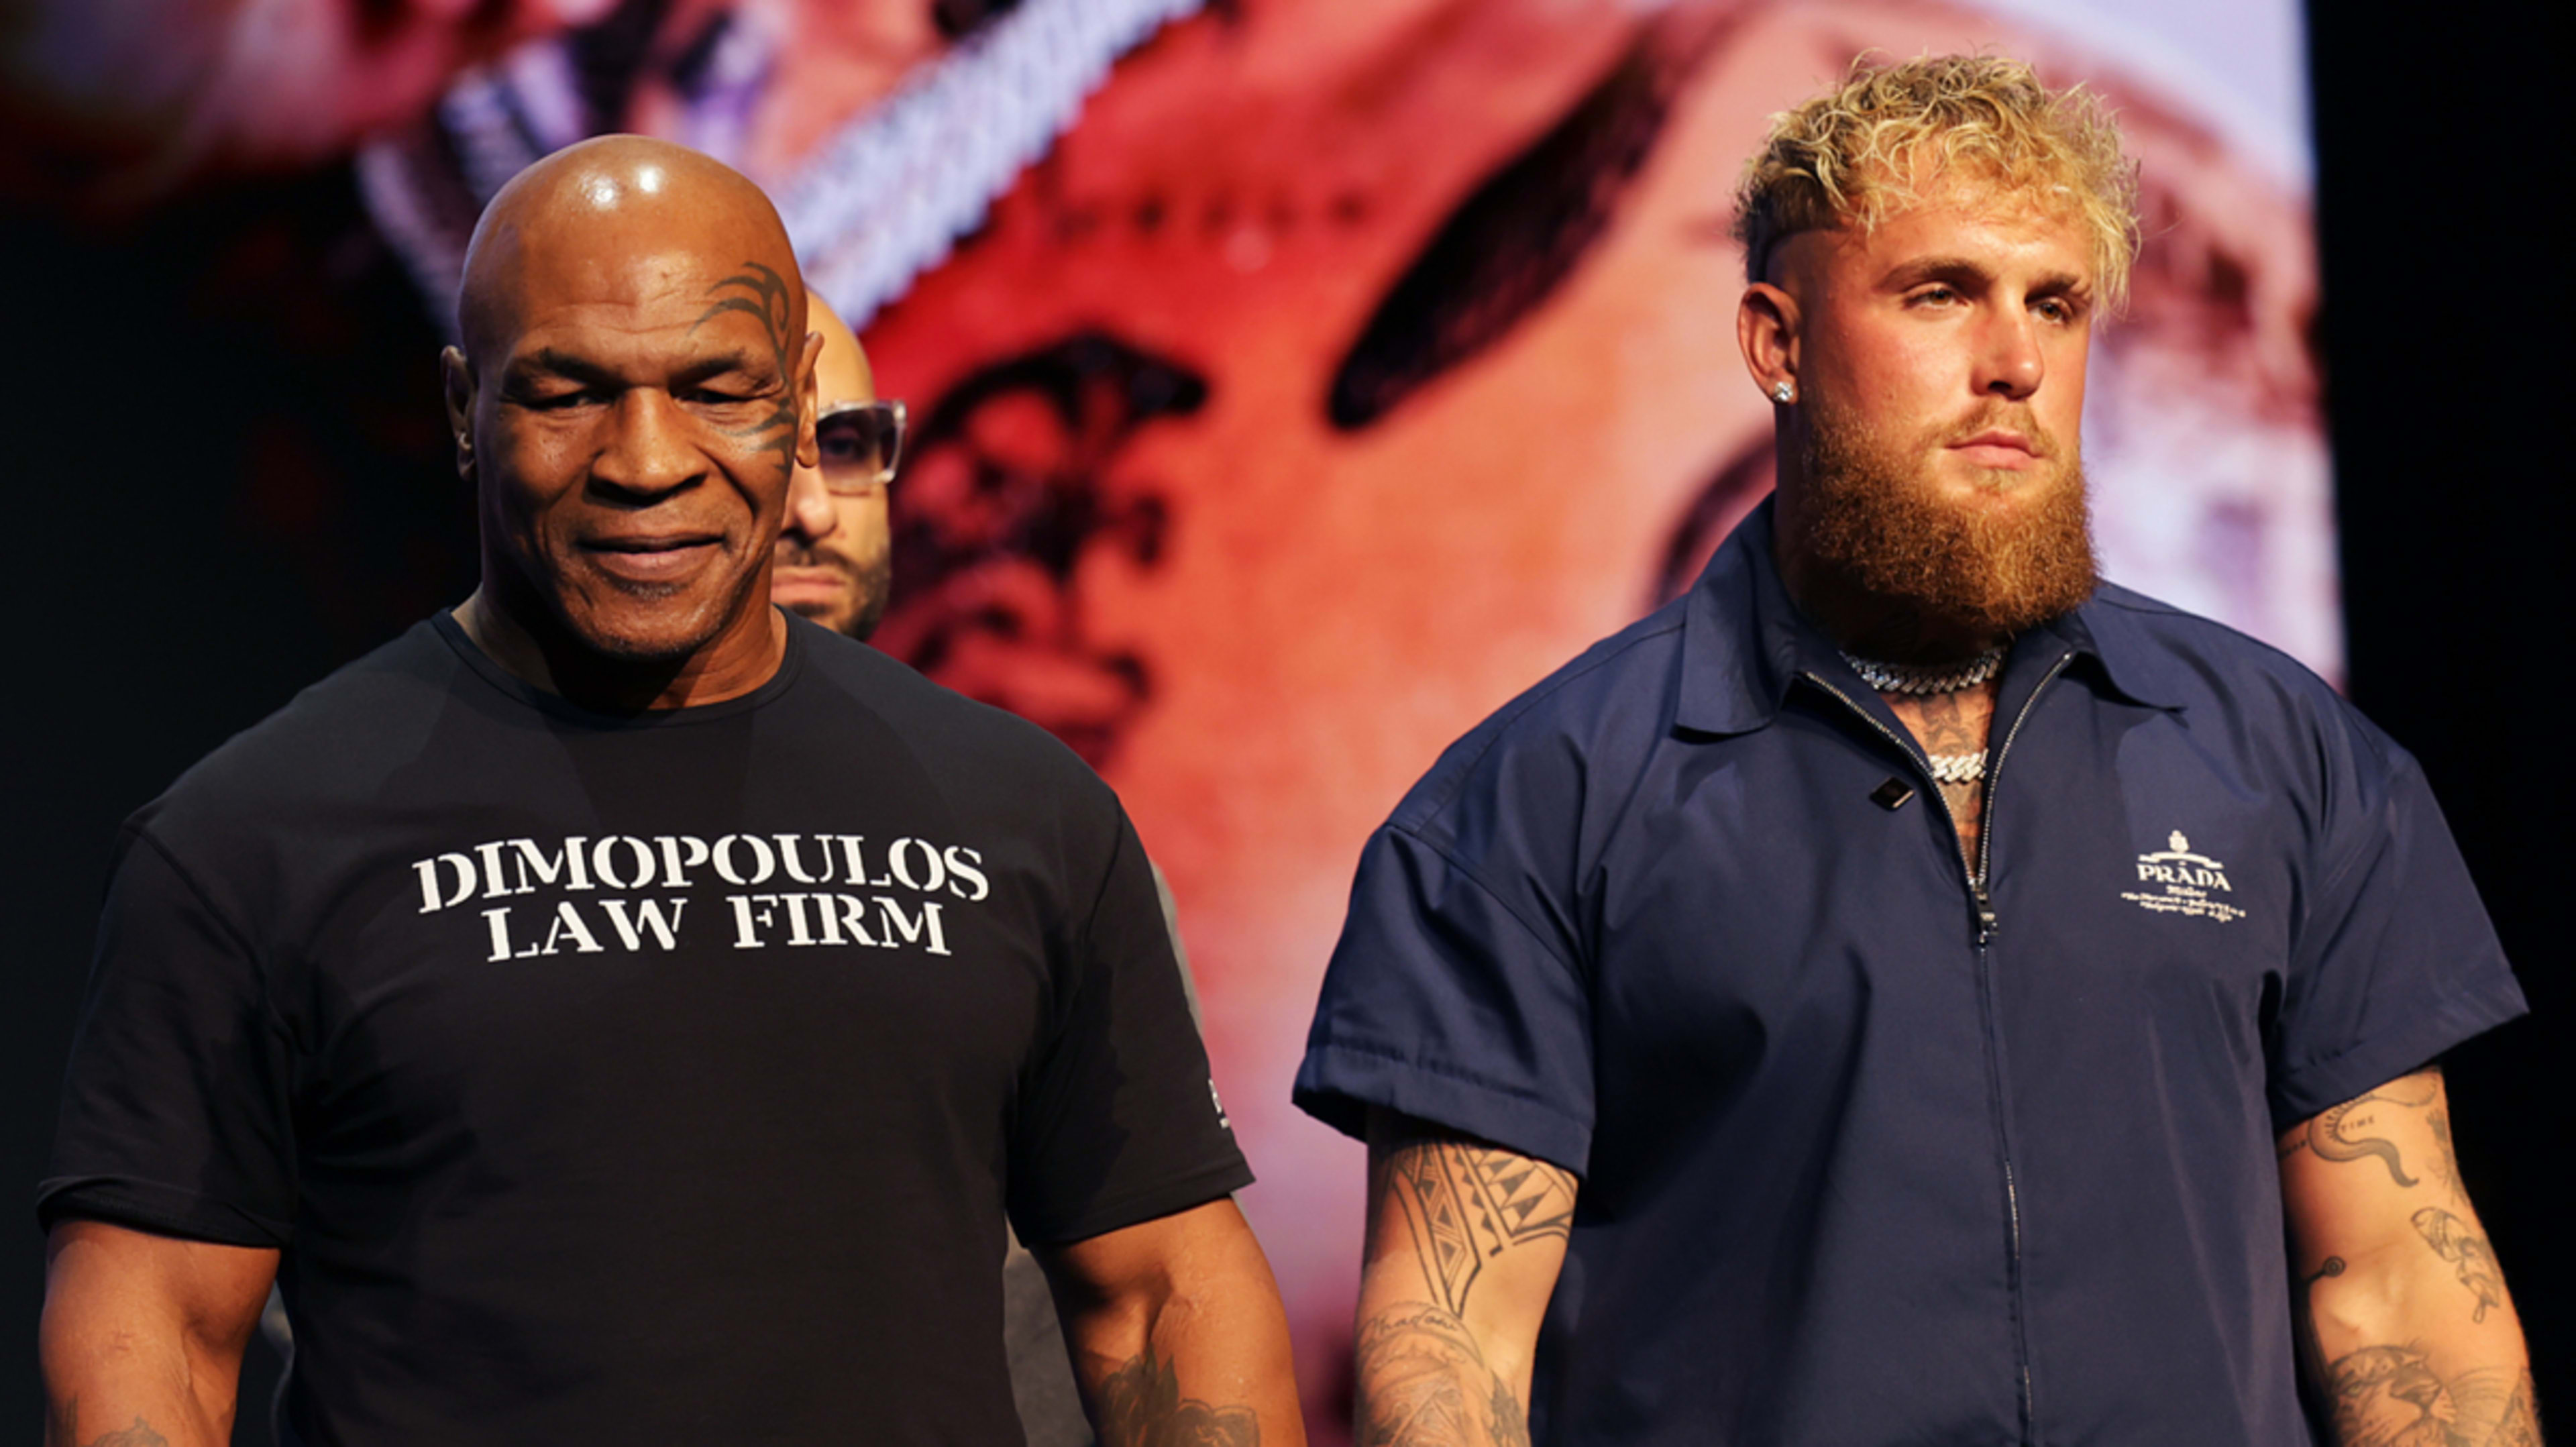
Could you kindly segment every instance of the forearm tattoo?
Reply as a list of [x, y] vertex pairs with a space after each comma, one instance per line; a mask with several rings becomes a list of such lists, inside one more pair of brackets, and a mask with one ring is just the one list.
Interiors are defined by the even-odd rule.
[[1464, 1317], [1470, 1295], [1485, 1262], [1524, 1242], [1570, 1235], [1577, 1186], [1571, 1172], [1508, 1151], [1453, 1141], [1428, 1141], [1408, 1145], [1389, 1153], [1384, 1186], [1402, 1210], [1430, 1297], [1454, 1316]]
[[2493, 1367], [2462, 1371], [2446, 1380], [2435, 1372], [2425, 1352], [2411, 1347], [2372, 1345], [2339, 1358], [2326, 1369], [2328, 1397], [2339, 1447], [2542, 1447], [2531, 1374], [2523, 1368]]
[[[138, 1414], [130, 1427], [123, 1429], [112, 1429], [91, 1439], [79, 1447], [167, 1447], [168, 1439]], [[63, 1437], [69, 1441], [69, 1433], [67, 1429]]]
[[1261, 1435], [1253, 1410], [1239, 1406], [1218, 1407], [1180, 1394], [1175, 1367], [1169, 1359], [1157, 1357], [1150, 1342], [1141, 1353], [1108, 1375], [1097, 1392], [1097, 1427], [1102, 1447], [1257, 1447]]
[[780, 386], [774, 407], [768, 414], [742, 428], [728, 430], [729, 435], [755, 439], [769, 437], [767, 445], [777, 451], [782, 474], [792, 474], [798, 437], [800, 399], [795, 382], [795, 362], [800, 359], [802, 338], [791, 335], [794, 298], [786, 281], [774, 270], [756, 261], [744, 263], [745, 270], [716, 283], [711, 292], [740, 289], [749, 295], [725, 297], [711, 305], [692, 326], [692, 331], [718, 316], [737, 311], [758, 319], [772, 348]]
[[1358, 1396], [1355, 1426], [1358, 1447], [1529, 1447], [1526, 1411], [1489, 1367], [1471, 1334], [1454, 1315], [1430, 1303], [1408, 1303], [1375, 1314], [1362, 1324], [1357, 1344]]
[[[2324, 1111], [2310, 1121], [2304, 1133], [2281, 1150], [2285, 1158], [2304, 1146], [2323, 1160], [2335, 1163], [2377, 1158], [2400, 1188], [2419, 1185], [2418, 1178], [2408, 1173], [2398, 1145], [2376, 1132], [2381, 1108], [2423, 1109], [2439, 1098], [2439, 1073], [2429, 1070], [2410, 1075]], [[2436, 1154], [2435, 1173], [2457, 1191], [2456, 1165], [2450, 1155], [2447, 1118], [2435, 1113]]]
[[2452, 1265], [2462, 1285], [2472, 1293], [2477, 1302], [2472, 1321], [2484, 1323], [2489, 1309], [2505, 1299], [2500, 1267], [2486, 1239], [2474, 1233], [2460, 1218], [2438, 1208], [2426, 1207], [2415, 1212], [2410, 1219], [2415, 1229], [2439, 1257]]

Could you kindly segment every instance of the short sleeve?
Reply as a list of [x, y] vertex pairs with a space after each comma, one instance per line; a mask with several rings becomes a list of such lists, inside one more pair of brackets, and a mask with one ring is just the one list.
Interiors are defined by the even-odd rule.
[[287, 1042], [265, 1002], [255, 952], [147, 830], [129, 825], [112, 877], [60, 1104], [55, 1150], [37, 1199], [40, 1225], [71, 1217], [96, 1218], [162, 1234], [251, 1247], [284, 1247], [297, 1202]]
[[1027, 1074], [1012, 1138], [1008, 1205], [1022, 1239], [1041, 1245], [1079, 1240], [1211, 1201], [1252, 1181], [1223, 1112], [1190, 1010], [1150, 865], [1122, 810], [1105, 882], [1069, 943], [1062, 1005]]
[[1346, 924], [1331, 960], [1293, 1095], [1299, 1107], [1346, 1134], [1363, 1135], [1368, 1107], [1384, 1107], [1585, 1173], [1594, 1103], [1589, 996], [1573, 963], [1551, 942], [1550, 913], [1531, 900], [1514, 905], [1437, 846], [1408, 829], [1390, 824], [1371, 841], [1361, 860]]
[[2365, 800], [2336, 865], [2304, 917], [2270, 1040], [2269, 1105], [2276, 1130], [2282, 1130], [2424, 1064], [2463, 1041], [2525, 1013], [2523, 995], [2432, 794], [2411, 757], [2387, 744], [2390, 763], [2384, 787]]

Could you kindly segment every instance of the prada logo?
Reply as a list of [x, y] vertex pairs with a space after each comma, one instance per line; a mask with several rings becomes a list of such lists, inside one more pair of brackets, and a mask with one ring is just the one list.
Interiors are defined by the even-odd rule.
[[2246, 916], [2247, 910], [2226, 901], [2233, 892], [2222, 861], [2193, 851], [2186, 836], [2177, 829], [2170, 834], [2167, 849], [2139, 855], [2136, 862], [2138, 889], [2120, 896], [2152, 912], [2181, 914], [2225, 923]]

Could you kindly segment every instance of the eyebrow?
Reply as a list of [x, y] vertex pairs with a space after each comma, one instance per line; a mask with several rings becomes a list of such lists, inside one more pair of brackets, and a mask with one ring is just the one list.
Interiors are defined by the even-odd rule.
[[[558, 376], [590, 387], [624, 387], [628, 380], [616, 370], [581, 356], [545, 347], [511, 364], [506, 377], [516, 383], [544, 375]], [[684, 385], [735, 372], [743, 372], [766, 378], [770, 372], [752, 351], [734, 350], [699, 358], [678, 369], [672, 380]]]
[[[1882, 280], [1882, 285], [1899, 290], [1934, 281], [1988, 285], [1997, 279], [1994, 270], [1984, 263], [1967, 257], [1949, 256], [1930, 256], [1906, 261], [1891, 269]], [[2058, 271], [2044, 274], [2031, 289], [2033, 294], [2056, 294], [2089, 296], [2091, 284], [2079, 273]]]

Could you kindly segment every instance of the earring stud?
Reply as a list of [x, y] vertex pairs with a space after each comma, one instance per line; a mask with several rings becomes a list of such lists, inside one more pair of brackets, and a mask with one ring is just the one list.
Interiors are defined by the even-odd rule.
[[1783, 405], [1791, 404], [1795, 399], [1795, 389], [1793, 383], [1784, 380], [1775, 384], [1770, 393], [1772, 400]]

